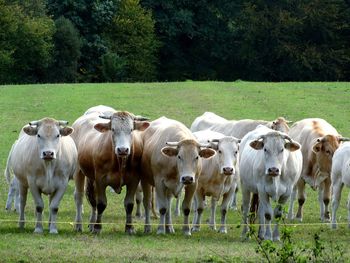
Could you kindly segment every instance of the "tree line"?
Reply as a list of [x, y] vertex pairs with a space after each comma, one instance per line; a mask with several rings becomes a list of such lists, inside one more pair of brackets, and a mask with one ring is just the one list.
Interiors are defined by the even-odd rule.
[[348, 81], [350, 77], [350, 0], [344, 0], [237, 0], [233, 1], [221, 0], [214, 1], [206, 0], [191, 1], [187, 0], [0, 0], [0, 83], [31, 83], [147, 81], [216, 80], [227, 81], [241, 79], [259, 81]]

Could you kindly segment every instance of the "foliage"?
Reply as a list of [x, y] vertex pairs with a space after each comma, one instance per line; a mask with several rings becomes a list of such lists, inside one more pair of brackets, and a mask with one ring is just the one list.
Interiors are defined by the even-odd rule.
[[54, 43], [54, 61], [48, 72], [48, 80], [51, 82], [76, 82], [77, 77], [77, 73], [78, 61], [81, 54], [80, 50], [81, 46], [81, 40], [79, 36], [79, 33], [69, 19], [62, 17], [60, 17], [55, 21], [56, 31], [53, 37]]
[[125, 73], [125, 71], [126, 61], [115, 53], [108, 52], [102, 56], [102, 71], [104, 79], [108, 82], [116, 82], [124, 79]]
[[0, 27], [1, 36], [0, 40], [1, 44], [0, 50], [0, 55], [4, 60], [1, 64], [0, 81], [3, 83], [9, 83], [14, 82], [18, 83], [39, 82], [43, 81], [46, 69], [50, 64], [52, 57], [52, 36], [54, 32], [54, 23], [49, 17], [40, 15], [34, 16], [35, 12], [29, 12], [29, 6], [26, 13], [21, 5], [13, 4], [9, 5], [2, 1], [0, 1], [1, 22]]
[[157, 51], [159, 43], [156, 39], [154, 28], [154, 22], [150, 12], [143, 9], [140, 5], [138, 0], [120, 0], [116, 14], [106, 32], [106, 37], [109, 41], [109, 46], [111, 51], [119, 55], [126, 62], [123, 66], [124, 76], [121, 80], [126, 81], [150, 81], [155, 80], [156, 73]]

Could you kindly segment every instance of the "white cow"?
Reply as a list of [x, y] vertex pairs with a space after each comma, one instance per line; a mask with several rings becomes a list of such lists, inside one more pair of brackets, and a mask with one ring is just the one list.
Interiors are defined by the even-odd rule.
[[205, 196], [211, 196], [211, 210], [210, 225], [212, 229], [216, 229], [215, 215], [217, 202], [222, 196], [221, 213], [221, 226], [219, 230], [220, 233], [227, 233], [226, 222], [226, 214], [231, 199], [234, 194], [239, 180], [238, 169], [238, 153], [240, 140], [231, 136], [226, 136], [220, 133], [208, 130], [203, 130], [205, 131], [193, 132], [194, 135], [200, 143], [210, 143], [212, 148], [218, 153], [211, 158], [202, 160], [202, 166], [201, 173], [198, 180], [198, 184], [194, 200], [194, 206], [195, 216], [193, 220], [193, 224], [192, 231], [200, 231], [201, 218], [204, 207], [204, 200]]
[[[344, 185], [350, 188], [350, 142], [344, 142], [335, 152], [332, 159], [331, 179], [332, 183], [332, 228], [336, 229], [337, 225], [336, 218], [336, 213], [340, 202], [341, 194]], [[348, 225], [350, 229], [350, 194], [349, 194], [347, 206], [348, 206]]]
[[[300, 144], [294, 141], [284, 133], [270, 129], [264, 126], [259, 126], [255, 130], [248, 133], [241, 141], [241, 153], [239, 165], [242, 194], [243, 221], [244, 225], [242, 236], [245, 237], [248, 229], [248, 215], [251, 193], [257, 193], [259, 198], [259, 203], [258, 214], [260, 226], [258, 235], [260, 239], [279, 240], [279, 236], [278, 223], [276, 225], [272, 236], [271, 233], [271, 221], [272, 217], [279, 218], [282, 216], [282, 205], [286, 203], [292, 191], [293, 187], [299, 178], [301, 173], [302, 165], [302, 155], [300, 150]], [[273, 212], [270, 202], [270, 198], [278, 203]]]
[[29, 188], [34, 200], [36, 207], [36, 220], [35, 233], [43, 233], [42, 219], [42, 215], [44, 204], [41, 194], [43, 193], [49, 195], [50, 204], [49, 223], [50, 233], [58, 233], [56, 225], [56, 221], [59, 204], [68, 184], [69, 179], [73, 178], [74, 173], [77, 165], [77, 151], [74, 143], [72, 139], [69, 135], [73, 132], [72, 128], [67, 126], [67, 121], [59, 121], [49, 118], [45, 118], [38, 121], [32, 121], [28, 125], [24, 126], [19, 136], [18, 140], [14, 145], [9, 155], [9, 160], [5, 173], [9, 181], [11, 169], [19, 181], [20, 206], [19, 227], [23, 229], [25, 222], [24, 213], [27, 197], [27, 192]]

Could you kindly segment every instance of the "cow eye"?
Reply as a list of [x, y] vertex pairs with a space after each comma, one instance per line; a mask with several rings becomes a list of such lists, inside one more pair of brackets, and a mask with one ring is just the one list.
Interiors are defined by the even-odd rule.
[[60, 134], [59, 134], [55, 137], [59, 138], [60, 136]]
[[332, 153], [328, 150], [326, 150], [326, 154], [329, 155]]
[[220, 150], [217, 152], [220, 154], [223, 152]]
[[199, 158], [197, 155], [195, 159], [198, 160]]
[[268, 149], [264, 148], [264, 152], [267, 152], [267, 150]]
[[113, 128], [111, 128], [111, 131], [114, 132], [116, 130]]
[[282, 152], [284, 151], [284, 148], [283, 148], [279, 151]]
[[37, 137], [40, 138], [41, 137], [40, 134], [37, 134]]
[[235, 151], [234, 154], [236, 155], [238, 152], [239, 151]]
[[179, 155], [177, 156], [180, 161], [181, 159], [181, 157]]

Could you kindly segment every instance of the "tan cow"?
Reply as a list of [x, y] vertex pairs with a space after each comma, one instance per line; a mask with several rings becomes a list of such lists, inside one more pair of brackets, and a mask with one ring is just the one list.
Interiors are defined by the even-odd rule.
[[[137, 117], [131, 113], [123, 111], [116, 111], [110, 107], [103, 106], [99, 107], [94, 107], [95, 111], [89, 109], [86, 114], [77, 119], [73, 125], [75, 131], [73, 138], [77, 145], [78, 153], [79, 169], [75, 177], [75, 181], [76, 187], [75, 192], [76, 210], [76, 231], [82, 231], [82, 208], [85, 179], [86, 177], [86, 187], [85, 191], [92, 209], [90, 219], [90, 230], [96, 233], [100, 232], [102, 227], [101, 223], [102, 215], [107, 205], [106, 191], [106, 187], [110, 186], [118, 193], [120, 193], [122, 186], [126, 184], [126, 195], [124, 201], [124, 205], [126, 213], [126, 220], [125, 231], [130, 234], [135, 232], [132, 225], [132, 212], [134, 203], [135, 193], [140, 180], [138, 170], [137, 172], [142, 151], [142, 147], [139, 133], [147, 128], [150, 124], [142, 117]], [[103, 113], [112, 115], [101, 115], [101, 108]]]
[[238, 166], [238, 153], [240, 140], [231, 136], [226, 136], [220, 133], [208, 130], [196, 132], [193, 133], [200, 143], [210, 142], [210, 147], [217, 151], [217, 154], [211, 158], [202, 160], [202, 170], [198, 180], [198, 185], [195, 196], [194, 203], [195, 216], [193, 220], [193, 224], [192, 231], [200, 231], [201, 218], [204, 207], [204, 200], [205, 196], [211, 196], [211, 208], [210, 227], [216, 231], [216, 224], [215, 220], [216, 206], [217, 202], [222, 198], [221, 209], [221, 225], [219, 231], [221, 233], [227, 233], [226, 222], [226, 216], [228, 207], [237, 187], [239, 181]]
[[150, 212], [151, 194], [150, 185], [155, 186], [156, 198], [160, 215], [160, 221], [157, 232], [158, 234], [174, 232], [171, 217], [171, 211], [170, 209], [172, 196], [177, 196], [183, 187], [185, 188], [185, 196], [182, 204], [182, 208], [184, 215], [184, 225], [183, 230], [185, 235], [191, 235], [189, 224], [189, 215], [193, 198], [196, 188], [201, 166], [201, 158], [208, 158], [215, 154], [214, 150], [202, 147], [204, 146], [198, 143], [190, 130], [180, 122], [162, 117], [150, 123], [150, 127], [143, 133], [143, 143], [144, 147], [142, 157], [142, 174], [141, 181], [144, 193], [145, 219], [145, 232], [150, 232]]
[[45, 118], [38, 121], [33, 121], [23, 127], [18, 139], [14, 144], [10, 152], [5, 173], [9, 181], [11, 169], [18, 180], [20, 205], [19, 227], [23, 229], [25, 222], [24, 212], [26, 204], [28, 187], [29, 188], [34, 200], [36, 207], [36, 223], [34, 233], [43, 233], [42, 216], [44, 204], [41, 194], [49, 195], [50, 199], [49, 226], [50, 233], [54, 234], [58, 233], [56, 225], [56, 221], [59, 204], [64, 194], [70, 178], [73, 178], [77, 164], [77, 150], [73, 140], [69, 135], [74, 131], [71, 127], [66, 126], [68, 122], [64, 121], [60, 121], [50, 118]]
[[307, 183], [314, 189], [319, 188], [319, 194], [318, 198], [320, 206], [320, 217], [322, 221], [330, 220], [329, 209], [331, 179], [330, 175], [332, 164], [332, 158], [334, 153], [343, 139], [334, 127], [325, 120], [317, 118], [308, 118], [294, 123], [289, 132], [289, 136], [300, 143], [302, 147], [301, 149], [303, 157], [303, 167], [301, 176], [292, 195], [289, 210], [289, 219], [293, 219], [293, 204], [297, 193], [299, 206], [296, 218], [302, 222], [303, 210], [303, 205], [306, 199], [305, 188], [305, 183]]
[[206, 112], [195, 119], [191, 126], [191, 131], [194, 132], [207, 129], [214, 131], [219, 132], [227, 136], [232, 136], [241, 139], [244, 135], [253, 130], [259, 125], [264, 125], [272, 129], [287, 133], [288, 133], [289, 129], [288, 122], [282, 116], [273, 121], [257, 120], [246, 119], [238, 120], [228, 120], [215, 114], [211, 112]]

